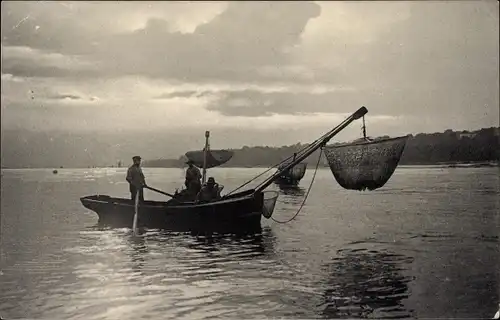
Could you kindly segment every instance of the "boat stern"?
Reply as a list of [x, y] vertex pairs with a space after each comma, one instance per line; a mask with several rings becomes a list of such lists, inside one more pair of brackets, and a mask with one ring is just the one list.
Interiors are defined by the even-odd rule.
[[134, 214], [134, 208], [133, 201], [128, 199], [115, 198], [105, 195], [92, 195], [90, 196], [85, 196], [80, 198], [81, 203], [86, 208], [96, 213], [99, 218], [99, 223], [101, 223], [118, 227], [131, 226]]

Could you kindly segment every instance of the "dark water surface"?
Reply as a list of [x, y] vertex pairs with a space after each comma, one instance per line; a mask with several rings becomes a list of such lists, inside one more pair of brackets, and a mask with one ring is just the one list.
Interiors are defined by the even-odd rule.
[[[150, 229], [140, 238], [133, 238], [130, 229], [102, 230], [96, 227], [97, 216], [80, 205], [79, 197], [97, 193], [128, 197], [128, 187], [124, 179], [126, 169], [62, 169], [55, 175], [49, 170], [2, 170], [1, 193], [1, 234], [0, 315], [6, 319], [24, 318], [51, 319], [218, 319], [307, 318], [491, 318], [499, 306], [499, 227], [500, 189], [498, 168], [453, 169], [417, 167], [399, 168], [384, 188], [371, 192], [348, 191], [339, 187], [328, 169], [319, 170], [311, 192], [301, 213], [292, 223], [280, 224], [263, 218], [263, 234], [244, 237], [196, 237], [185, 234], [169, 234]], [[303, 199], [313, 173], [309, 168], [299, 190], [282, 190], [273, 218], [285, 221], [293, 216]], [[183, 171], [179, 169], [145, 169], [148, 185], [171, 192], [183, 183]], [[263, 170], [218, 168], [210, 171], [228, 190]], [[163, 196], [146, 190], [145, 198], [161, 200]]]

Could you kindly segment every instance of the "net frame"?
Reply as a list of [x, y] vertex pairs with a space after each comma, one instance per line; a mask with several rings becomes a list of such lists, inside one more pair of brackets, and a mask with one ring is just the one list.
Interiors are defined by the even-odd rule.
[[273, 215], [276, 204], [279, 194], [279, 192], [275, 191], [264, 191], [263, 193], [263, 197], [262, 214], [265, 218], [269, 219]]
[[325, 156], [328, 162], [330, 168], [337, 182], [345, 189], [362, 191], [367, 189], [371, 191], [380, 188], [386, 184], [393, 174], [397, 167], [409, 137], [409, 135], [394, 138], [370, 141], [365, 141], [349, 144], [330, 146], [324, 147]]

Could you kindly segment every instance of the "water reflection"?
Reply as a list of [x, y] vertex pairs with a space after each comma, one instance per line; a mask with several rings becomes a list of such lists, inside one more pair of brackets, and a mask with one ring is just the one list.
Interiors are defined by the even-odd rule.
[[135, 236], [130, 232], [125, 235], [126, 241], [129, 248], [125, 251], [130, 258], [133, 270], [139, 272], [144, 266], [148, 255], [162, 252], [166, 256], [172, 254], [172, 250], [181, 253], [181, 255], [176, 255], [176, 260], [186, 260], [186, 264], [191, 264], [190, 258], [203, 256], [209, 265], [226, 260], [236, 260], [240, 261], [261, 258], [271, 258], [274, 254], [274, 250], [276, 238], [271, 228], [265, 226], [260, 233], [229, 234], [205, 234], [175, 233], [166, 231], [154, 230], [149, 230]]
[[304, 198], [306, 191], [305, 189], [298, 186], [279, 186], [280, 192], [283, 196], [279, 198], [279, 200], [278, 201], [284, 204], [300, 205], [302, 202]]
[[296, 196], [304, 196], [305, 194], [305, 189], [301, 187], [297, 186], [289, 185], [277, 185], [279, 186], [279, 190], [285, 195]]
[[258, 233], [236, 234], [223, 235], [225, 234], [209, 234], [201, 236], [199, 235], [195, 236], [195, 242], [189, 243], [187, 247], [203, 250], [209, 252], [220, 251], [221, 248], [231, 247], [237, 249], [242, 249], [247, 248], [256, 254], [262, 255], [266, 252], [272, 252], [272, 248], [275, 237], [272, 231], [268, 226]]
[[326, 266], [327, 272], [331, 277], [326, 283], [326, 289], [322, 298], [322, 310], [321, 315], [325, 318], [410, 318], [412, 311], [405, 308], [403, 301], [410, 296], [408, 285], [412, 278], [404, 275], [405, 265], [412, 262], [413, 258], [385, 251], [362, 249], [346, 249], [337, 251], [340, 256], [334, 259], [332, 263]]
[[144, 267], [145, 261], [145, 257], [149, 252], [144, 235], [135, 236], [133, 235], [127, 235], [127, 242], [129, 246], [130, 250], [126, 250], [131, 259], [131, 267], [134, 272], [141, 273]]

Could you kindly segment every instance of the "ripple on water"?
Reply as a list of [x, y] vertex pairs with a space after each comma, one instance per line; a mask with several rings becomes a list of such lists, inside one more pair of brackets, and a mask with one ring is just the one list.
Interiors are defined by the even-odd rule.
[[[351, 192], [332, 187], [331, 172], [319, 170], [315, 185], [302, 212], [295, 222], [283, 225], [264, 220], [263, 225], [272, 224], [260, 234], [248, 236], [196, 235], [141, 229], [141, 236], [133, 237], [131, 228], [114, 229], [95, 226], [81, 227], [95, 223], [95, 218], [82, 217], [79, 195], [102, 192], [119, 195], [127, 192], [123, 179], [124, 170], [67, 170], [53, 176], [50, 170], [27, 173], [6, 173], [2, 178], [2, 262], [7, 261], [0, 273], [0, 312], [6, 318], [75, 319], [165, 319], [362, 318], [448, 317], [477, 318], [481, 315], [491, 316], [497, 309], [497, 276], [498, 236], [494, 223], [497, 212], [498, 178], [493, 179], [491, 172], [458, 170], [445, 174], [434, 171], [409, 170], [396, 172], [391, 183], [376, 192]], [[284, 220], [295, 213], [303, 199], [304, 191], [283, 191], [276, 208], [277, 219]], [[177, 185], [179, 181], [164, 181], [181, 171], [152, 170], [151, 181], [160, 188]], [[238, 169], [227, 169], [236, 185]], [[484, 305], [492, 310], [481, 311]], [[20, 192], [24, 201], [18, 201]]]
[[412, 278], [406, 274], [409, 267], [414, 260], [413, 258], [402, 254], [398, 254], [384, 250], [348, 247], [338, 251], [339, 255], [333, 259], [332, 263], [326, 266], [327, 272], [334, 273], [335, 277], [325, 284], [328, 288], [323, 297], [323, 302], [319, 304], [325, 316], [337, 318], [350, 317], [358, 318], [373, 317], [391, 318], [412, 317], [411, 310], [406, 309], [404, 302], [410, 295], [409, 284]]

